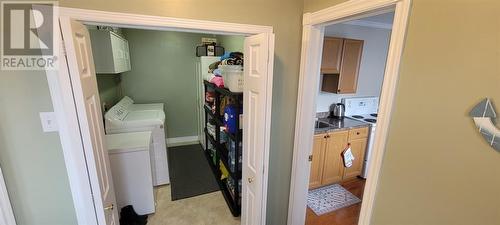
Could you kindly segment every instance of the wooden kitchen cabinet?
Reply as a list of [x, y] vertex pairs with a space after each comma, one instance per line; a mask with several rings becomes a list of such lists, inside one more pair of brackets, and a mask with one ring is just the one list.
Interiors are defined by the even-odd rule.
[[325, 37], [323, 47], [322, 60], [321, 73], [326, 74], [336, 74], [340, 73], [340, 69], [342, 56], [343, 45], [344, 39], [340, 38], [332, 37]]
[[349, 144], [351, 148], [351, 151], [354, 156], [355, 160], [353, 162], [352, 166], [349, 168], [344, 167], [344, 170], [343, 179], [347, 179], [359, 176], [361, 174], [363, 167], [364, 158], [367, 145], [367, 138], [362, 138], [358, 139], [354, 139], [354, 140], [349, 139]]
[[314, 136], [312, 154], [311, 169], [310, 173], [309, 188], [314, 189], [312, 188], [320, 187], [321, 185], [321, 181], [323, 172], [324, 154], [324, 150], [326, 147], [326, 135], [328, 134], [320, 134]]
[[[360, 65], [364, 41], [363, 40], [345, 39], [331, 37], [325, 37], [323, 51], [321, 71], [322, 75], [322, 86], [321, 90], [324, 92], [343, 94], [350, 93], [356, 93]], [[341, 48], [337, 48], [341, 42]], [[341, 39], [341, 41], [337, 40]]]
[[348, 131], [340, 131], [338, 132], [329, 133], [327, 137], [327, 144], [324, 152], [324, 160], [322, 181], [321, 184], [323, 185], [332, 184], [341, 181], [343, 178], [343, 162], [341, 157], [341, 154], [345, 149], [347, 145]]
[[[358, 128], [315, 135], [312, 152], [311, 169], [310, 173], [309, 188], [312, 189], [332, 184], [337, 183], [343, 180], [352, 178], [360, 175], [363, 168], [364, 157], [367, 145], [369, 128], [367, 126], [362, 128]], [[342, 157], [342, 153], [349, 145], [355, 158], [352, 165], [349, 169], [345, 167]]]

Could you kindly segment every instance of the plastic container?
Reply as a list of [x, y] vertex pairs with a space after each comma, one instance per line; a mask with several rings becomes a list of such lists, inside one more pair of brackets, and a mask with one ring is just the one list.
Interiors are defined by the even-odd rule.
[[244, 84], [244, 78], [243, 67], [240, 65], [219, 65], [219, 69], [221, 70], [222, 76], [224, 80], [224, 87], [228, 88], [230, 91], [235, 92], [243, 92]]

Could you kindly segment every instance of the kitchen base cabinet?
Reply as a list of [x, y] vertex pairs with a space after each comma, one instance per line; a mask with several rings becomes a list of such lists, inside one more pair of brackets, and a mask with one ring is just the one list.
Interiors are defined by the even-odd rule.
[[[311, 169], [310, 173], [309, 188], [312, 189], [336, 183], [346, 179], [350, 179], [355, 177], [361, 175], [367, 143], [368, 126], [367, 127], [338, 131], [315, 135], [312, 152]], [[342, 154], [349, 146], [355, 158], [351, 167], [347, 168], [344, 165]]]
[[326, 146], [326, 141], [325, 134], [320, 134], [322, 135], [315, 135], [314, 137], [312, 153], [312, 159], [310, 175], [309, 186], [310, 190], [311, 189], [322, 186], [321, 185], [321, 181], [323, 172], [323, 165], [324, 161], [323, 158], [324, 150]]
[[348, 141], [355, 159], [351, 167], [347, 168], [344, 169], [343, 179], [346, 179], [355, 177], [361, 175], [361, 174], [363, 167], [364, 157], [367, 144], [367, 140], [368, 139], [365, 138], [361, 139], [357, 139]]
[[327, 143], [324, 153], [324, 161], [322, 181], [322, 185], [332, 184], [341, 181], [343, 178], [343, 161], [341, 157], [340, 157], [342, 153], [347, 145], [348, 131], [341, 131], [339, 132], [334, 132], [328, 134], [326, 139]]

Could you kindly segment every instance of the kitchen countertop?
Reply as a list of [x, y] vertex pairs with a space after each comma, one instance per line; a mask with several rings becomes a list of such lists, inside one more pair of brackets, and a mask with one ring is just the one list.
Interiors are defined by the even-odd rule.
[[333, 118], [319, 118], [318, 121], [324, 122], [330, 124], [330, 126], [325, 128], [315, 128], [315, 134], [327, 133], [328, 132], [335, 131], [346, 130], [354, 128], [367, 127], [372, 126], [368, 123], [367, 123], [352, 119], [348, 117], [344, 117], [343, 119]]

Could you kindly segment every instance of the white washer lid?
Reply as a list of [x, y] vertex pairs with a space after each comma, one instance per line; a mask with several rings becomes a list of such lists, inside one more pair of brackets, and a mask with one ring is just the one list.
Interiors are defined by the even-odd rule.
[[106, 140], [109, 153], [119, 153], [135, 151], [140, 151], [144, 150], [148, 151], [151, 143], [152, 133], [151, 131], [146, 131], [144, 132], [138, 132], [126, 133], [112, 134], [106, 135]]

